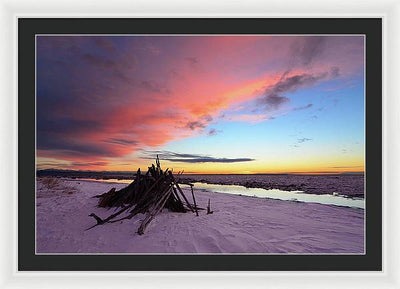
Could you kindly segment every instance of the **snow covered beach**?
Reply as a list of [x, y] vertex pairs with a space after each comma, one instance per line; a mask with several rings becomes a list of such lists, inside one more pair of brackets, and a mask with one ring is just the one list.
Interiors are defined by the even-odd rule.
[[214, 213], [206, 216], [205, 211], [200, 211], [198, 217], [191, 213], [174, 213], [163, 210], [149, 226], [145, 234], [140, 236], [136, 232], [144, 215], [140, 214], [131, 219], [96, 227], [88, 231], [84, 230], [95, 223], [94, 219], [88, 216], [91, 212], [104, 218], [114, 211], [96, 207], [98, 199], [91, 197], [106, 192], [113, 187], [119, 189], [127, 185], [114, 183], [61, 179], [38, 179], [37, 185], [36, 222], [37, 236], [36, 253], [195, 253], [360, 253], [364, 253], [364, 210], [360, 209], [304, 202], [287, 201], [219, 193], [195, 189], [197, 203], [201, 207], [206, 207], [207, 201], [211, 198], [211, 207]]

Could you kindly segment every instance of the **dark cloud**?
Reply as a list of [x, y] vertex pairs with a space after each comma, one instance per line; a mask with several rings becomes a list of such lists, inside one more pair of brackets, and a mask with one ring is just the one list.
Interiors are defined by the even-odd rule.
[[272, 87], [272, 93], [282, 93], [294, 91], [302, 87], [309, 86], [314, 84], [318, 81], [326, 77], [326, 74], [324, 74], [316, 76], [309, 74], [304, 73], [306, 74], [301, 74], [295, 75], [282, 79]]
[[173, 162], [196, 163], [228, 163], [243, 162], [254, 161], [254, 159], [248, 158], [217, 158], [203, 155], [193, 154], [185, 154], [177, 153], [169, 151], [143, 151], [142, 159], [154, 159], [158, 155], [160, 160], [165, 160]]
[[302, 143], [313, 140], [309, 138], [301, 138], [297, 140], [297, 143]]
[[294, 111], [303, 110], [310, 108], [314, 105], [310, 103], [311, 104], [309, 104], [305, 106], [297, 107], [293, 109]]
[[288, 77], [286, 71], [277, 83], [269, 87], [265, 91], [264, 96], [257, 100], [259, 103], [264, 105], [268, 109], [279, 109], [283, 104], [288, 103], [290, 99], [283, 94], [288, 92], [292, 92], [300, 88], [310, 86], [314, 84], [318, 81], [323, 79], [326, 77], [326, 73], [318, 75], [304, 74], [299, 74]]
[[[263, 96], [258, 101], [258, 103], [263, 105], [268, 109], [278, 109], [284, 104], [289, 102], [291, 100], [284, 94], [286, 93], [295, 91], [303, 87], [312, 86], [317, 82], [327, 77], [328, 75], [333, 78], [338, 77], [340, 72], [338, 67], [332, 67], [329, 73], [327, 72], [318, 75], [314, 75], [306, 73], [289, 76], [294, 66], [298, 65], [305, 66], [311, 65], [314, 60], [322, 54], [325, 48], [326, 37], [322, 36], [308, 36], [306, 37], [302, 37], [295, 41], [292, 46], [291, 49], [292, 60], [287, 69], [282, 75], [280, 79], [276, 84], [271, 86], [266, 89]], [[298, 108], [301, 109], [305, 109], [310, 107]]]
[[324, 52], [325, 46], [327, 38], [324, 36], [309, 36], [305, 37], [301, 37], [292, 45], [291, 49], [291, 53], [293, 56], [295, 61], [302, 65], [309, 65], [318, 57]]
[[104, 140], [104, 142], [115, 144], [126, 146], [132, 146], [138, 144], [138, 142], [133, 140], [120, 139], [116, 138], [112, 138], [110, 139]]
[[282, 105], [288, 102], [289, 102], [289, 98], [286, 97], [275, 93], [268, 93], [262, 100], [262, 101], [266, 106], [270, 108], [277, 109]]
[[298, 141], [290, 146], [297, 148], [301, 146], [300, 145], [298, 145], [306, 142], [311, 141], [313, 140], [309, 138], [300, 138], [296, 140]]
[[198, 120], [194, 121], [190, 121], [185, 124], [184, 128], [190, 129], [193, 130], [200, 129], [204, 129], [208, 124], [208, 123], [212, 121], [214, 119], [209, 115], [208, 114], [201, 116]]
[[208, 136], [214, 136], [222, 132], [221, 130], [217, 130], [213, 128], [211, 128], [207, 133]]
[[201, 128], [205, 128], [206, 126], [206, 124], [202, 122], [198, 121], [191, 121], [187, 123], [185, 127], [190, 129], [193, 130]]

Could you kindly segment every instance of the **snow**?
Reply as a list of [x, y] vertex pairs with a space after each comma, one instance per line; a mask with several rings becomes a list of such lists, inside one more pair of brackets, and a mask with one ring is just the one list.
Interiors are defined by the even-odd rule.
[[[205, 208], [209, 198], [214, 213], [209, 215], [204, 211], [199, 211], [199, 217], [192, 213], [174, 213], [164, 209], [148, 226], [144, 235], [138, 235], [136, 232], [145, 215], [140, 214], [131, 219], [99, 226], [87, 231], [85, 229], [95, 224], [95, 220], [88, 216], [91, 212], [103, 218], [113, 213], [114, 209], [97, 208], [98, 199], [92, 196], [106, 192], [113, 187], [120, 189], [127, 184], [76, 180], [43, 178], [37, 180], [36, 223], [36, 249], [37, 253], [153, 253], [225, 253], [229, 254], [240, 253], [244, 254], [253, 253], [329, 253], [336, 254], [341, 253], [364, 254], [364, 210], [360, 209], [312, 203], [295, 202], [211, 192], [195, 189], [196, 202], [200, 207]], [[190, 201], [191, 193], [184, 188], [185, 193]]]

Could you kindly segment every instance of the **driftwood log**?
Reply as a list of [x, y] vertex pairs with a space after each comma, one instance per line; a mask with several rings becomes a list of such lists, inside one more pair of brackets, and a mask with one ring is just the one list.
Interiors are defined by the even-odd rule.
[[[117, 191], [113, 188], [109, 191], [103, 194], [94, 196], [99, 199], [98, 206], [106, 208], [117, 208], [117, 211], [104, 219], [93, 213], [89, 215], [95, 219], [97, 223], [85, 230], [88, 230], [97, 226], [120, 221], [130, 219], [137, 214], [142, 213], [146, 215], [137, 231], [140, 235], [144, 233], [147, 226], [162, 209], [165, 208], [173, 212], [180, 212], [184, 213], [188, 211], [195, 212], [198, 217], [198, 210], [202, 209], [197, 206], [193, 190], [193, 185], [190, 184], [193, 201], [193, 205], [189, 202], [172, 173], [172, 171], [167, 168], [164, 172], [161, 168], [159, 159], [157, 155], [156, 161], [156, 165], [152, 164], [148, 169], [147, 173], [143, 175], [139, 168], [136, 174], [134, 181], [124, 188]], [[129, 212], [126, 216], [119, 218], [115, 218], [125, 212]]]
[[211, 212], [210, 200], [209, 198], [207, 208], [207, 214], [212, 214], [213, 212], [212, 210]]

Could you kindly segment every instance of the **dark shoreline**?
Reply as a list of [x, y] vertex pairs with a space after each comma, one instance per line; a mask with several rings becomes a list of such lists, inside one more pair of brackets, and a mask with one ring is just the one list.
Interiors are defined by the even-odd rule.
[[[200, 175], [194, 174], [185, 174], [179, 177], [182, 182], [198, 182], [223, 185], [240, 185], [249, 188], [278, 189], [288, 191], [301, 191], [312, 194], [331, 194], [336, 193], [350, 197], [364, 198], [364, 175], [353, 175], [349, 174], [333, 175], [311, 175], [279, 174], [229, 174], [231, 175], [223, 174], [218, 175], [204, 174]], [[54, 170], [42, 170], [37, 172], [37, 177], [58, 177], [74, 179], [86, 178], [91, 179], [100, 179], [107, 180], [111, 179], [126, 180], [133, 180], [136, 174], [132, 172], [105, 172]]]

